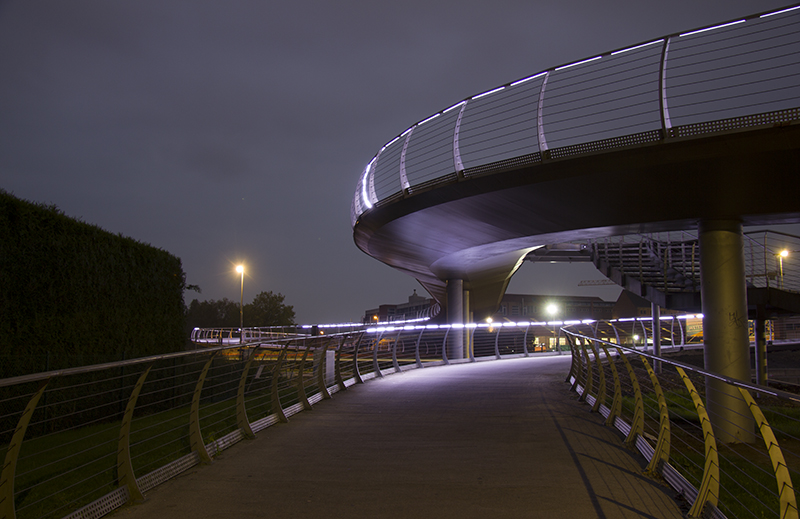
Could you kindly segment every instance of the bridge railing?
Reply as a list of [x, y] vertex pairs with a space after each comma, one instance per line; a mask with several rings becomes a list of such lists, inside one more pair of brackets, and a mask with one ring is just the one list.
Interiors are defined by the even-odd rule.
[[[622, 235], [589, 240], [586, 246], [598, 261], [663, 292], [699, 292], [701, 288], [699, 259], [700, 255], [699, 243], [696, 231], [672, 231]], [[791, 292], [800, 292], [800, 236], [772, 230], [744, 230], [744, 250], [745, 276], [748, 287], [759, 288], [774, 288]]]
[[673, 34], [557, 66], [469, 97], [418, 122], [382, 146], [360, 174], [351, 208], [352, 225], [368, 209], [441, 184], [548, 160], [679, 137], [688, 137], [743, 128], [786, 123], [800, 119], [800, 92], [796, 87], [800, 74], [800, 5]]
[[[482, 323], [461, 326], [427, 325], [376, 326], [348, 333], [296, 336], [222, 345], [204, 342], [208, 334], [198, 333], [198, 350], [0, 379], [0, 458], [4, 459], [0, 482], [0, 518], [76, 518], [99, 517], [119, 507], [142, 498], [142, 493], [198, 464], [210, 461], [218, 452], [331, 396], [356, 384], [407, 370], [458, 363], [570, 352], [563, 321], [547, 323], [529, 322]], [[590, 325], [593, 335], [624, 347], [646, 345], [645, 333], [653, 327], [648, 319]], [[661, 319], [662, 341], [677, 348], [690, 346], [690, 328], [685, 319], [669, 318]], [[447, 358], [458, 330], [464, 338], [463, 359]], [[781, 446], [791, 468], [796, 457], [789, 459], [782, 438]], [[586, 377], [583, 369], [573, 368], [573, 376]]]
[[657, 357], [608, 338], [597, 338], [595, 323], [583, 323], [565, 327], [564, 332], [569, 339], [573, 361], [568, 380], [584, 401], [622, 433], [626, 444], [640, 452], [648, 462], [646, 473], [664, 480], [686, 499], [690, 517], [727, 517], [732, 518], [799, 517], [794, 485], [800, 482], [800, 400], [799, 395], [720, 376], [684, 362]]

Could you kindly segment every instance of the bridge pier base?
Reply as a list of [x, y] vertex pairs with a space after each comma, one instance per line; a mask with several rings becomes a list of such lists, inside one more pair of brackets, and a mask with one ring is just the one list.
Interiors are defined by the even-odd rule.
[[456, 325], [450, 329], [447, 340], [447, 349], [446, 354], [448, 360], [464, 359], [464, 314], [465, 316], [464, 302], [465, 298], [462, 279], [449, 279], [446, 286], [447, 290], [447, 320], [449, 325]]
[[[704, 360], [706, 369], [742, 381], [750, 382], [750, 359], [742, 226], [740, 222], [727, 220], [709, 220], [700, 222], [699, 231], [702, 309], [703, 313]], [[753, 419], [747, 405], [740, 395], [738, 389], [723, 382], [707, 377], [706, 382], [707, 408], [718, 439], [727, 443], [744, 442], [749, 443], [755, 441]]]

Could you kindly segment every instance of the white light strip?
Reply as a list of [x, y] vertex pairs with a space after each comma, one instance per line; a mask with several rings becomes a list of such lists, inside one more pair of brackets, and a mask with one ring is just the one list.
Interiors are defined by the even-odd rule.
[[557, 71], [565, 69], [590, 62], [600, 59], [601, 59], [602, 56], [596, 56], [596, 57], [577, 62], [559, 67], [555, 69]]
[[663, 43], [664, 39], [654, 41], [625, 49], [624, 49], [616, 51], [611, 53], [612, 56], [623, 53], [635, 50], [642, 48], [659, 43]]
[[420, 126], [440, 116], [441, 114], [442, 113], [437, 113], [422, 121], [417, 124], [417, 126]]
[[382, 151], [384, 150], [393, 144], [400, 139], [400, 136], [398, 136], [383, 146], [381, 150]]
[[368, 197], [367, 192], [367, 178], [372, 165], [376, 158], [372, 158], [374, 159], [366, 166], [364, 174], [362, 180], [362, 199], [367, 208], [367, 209], [371, 209], [373, 206]]
[[535, 75], [522, 79], [510, 84], [509, 86], [512, 87], [526, 82], [542, 76], [546, 74], [546, 70], [545, 72], [541, 72]]
[[475, 100], [484, 97], [502, 90], [505, 89], [505, 86], [502, 86], [472, 97], [471, 99]]
[[793, 7], [774, 12], [766, 14], [760, 16], [760, 18], [763, 18], [775, 15], [784, 13], [795, 10], [800, 9], [800, 5]]
[[746, 19], [742, 19], [740, 20], [716, 26], [710, 27], [689, 32], [678, 35], [681, 37], [700, 33], [712, 30], [726, 27], [746, 22]]
[[400, 135], [400, 137], [404, 137], [410, 132], [414, 129], [415, 126], [413, 126], [409, 128]]
[[445, 114], [461, 106], [467, 102], [468, 101], [462, 101], [448, 108], [441, 113]]

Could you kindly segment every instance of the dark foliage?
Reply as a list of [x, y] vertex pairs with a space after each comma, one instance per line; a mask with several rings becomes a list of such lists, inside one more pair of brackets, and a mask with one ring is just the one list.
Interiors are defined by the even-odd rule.
[[181, 350], [185, 344], [183, 292], [186, 286], [180, 259], [162, 250], [67, 217], [55, 207], [26, 202], [0, 190], [0, 342], [0, 355], [45, 356], [49, 353], [58, 357], [107, 355], [119, 358], [124, 354], [128, 358]]
[[[295, 324], [295, 313], [292, 305], [284, 304], [285, 296], [279, 293], [276, 294], [270, 291], [258, 293], [251, 303], [245, 304], [243, 310], [243, 321], [245, 327], [287, 326]], [[220, 300], [211, 300], [203, 301], [193, 300], [188, 307], [186, 323], [189, 330], [195, 327], [204, 328], [238, 328], [240, 323], [240, 303], [224, 298]]]

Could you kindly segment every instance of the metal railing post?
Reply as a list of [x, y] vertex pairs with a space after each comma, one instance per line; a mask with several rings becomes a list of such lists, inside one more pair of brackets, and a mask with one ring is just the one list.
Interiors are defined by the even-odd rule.
[[280, 377], [282, 363], [287, 355], [288, 343], [280, 351], [276, 364], [273, 369], [272, 373], [271, 390], [271, 401], [273, 413], [278, 415], [279, 421], [285, 423], [289, 421], [283, 409], [281, 404], [278, 385]]
[[420, 352], [420, 344], [422, 336], [425, 330], [425, 328], [423, 328], [420, 332], [415, 345], [415, 359], [417, 368], [422, 368], [423, 366], [421, 361]]
[[739, 391], [751, 410], [769, 455], [775, 474], [780, 505], [780, 511], [779, 518], [784, 519], [798, 519], [798, 509], [795, 492], [793, 488], [792, 479], [777, 440], [763, 413], [748, 391], [740, 387]]
[[118, 439], [117, 458], [117, 478], [120, 486], [126, 486], [128, 491], [128, 502], [143, 501], [144, 497], [138, 485], [133, 468], [130, 452], [130, 428], [137, 400], [144, 383], [152, 367], [152, 364], [143, 372], [137, 381], [127, 403], [123, 417]]
[[[614, 382], [614, 394], [608, 417], [606, 418], [605, 425], [610, 426], [614, 425], [616, 417], [620, 416], [621, 412], [622, 399], [621, 388], [621, 384], [615, 363], [611, 358], [605, 345], [601, 343], [601, 346], [605, 352], [608, 363], [611, 369], [612, 375]], [[621, 351], [617, 350], [619, 355], [621, 356]]]
[[642, 395], [636, 374], [630, 362], [625, 355], [621, 354], [621, 357], [628, 371], [634, 393], [634, 412], [630, 430], [625, 440], [625, 444], [629, 447], [634, 447], [637, 435], [642, 435], [643, 431], [644, 412]]
[[381, 372], [378, 359], [378, 353], [381, 341], [385, 332], [381, 332], [381, 333], [377, 340], [375, 341], [373, 351], [373, 371], [376, 377], [383, 378], [383, 374]]
[[331, 340], [327, 340], [322, 346], [319, 359], [317, 366], [318, 387], [323, 399], [330, 399], [331, 395], [327, 387], [326, 377], [327, 359], [327, 350]]
[[401, 371], [399, 363], [397, 359], [397, 344], [402, 333], [402, 328], [398, 333], [395, 339], [394, 343], [392, 347], [392, 361], [393, 369], [397, 372]]
[[246, 381], [249, 370], [253, 361], [256, 356], [255, 350], [253, 350], [248, 360], [245, 364], [238, 386], [236, 404], [236, 416], [238, 429], [241, 429], [244, 436], [249, 439], [255, 438], [255, 435], [252, 430], [247, 416], [245, 402], [245, 395]]
[[358, 338], [354, 345], [353, 358], [353, 377], [358, 384], [363, 384], [364, 382], [360, 374], [358, 363], [358, 357], [361, 341], [364, 337], [363, 335]]
[[190, 416], [190, 447], [192, 451], [197, 452], [202, 463], [211, 463], [211, 458], [207, 450], [202, 437], [199, 416], [199, 406], [200, 398], [205, 379], [212, 363], [218, 352], [214, 352], [203, 367], [194, 391], [191, 405]]
[[307, 396], [305, 386], [305, 367], [309, 349], [307, 344], [307, 340], [303, 339], [305, 349], [301, 360], [297, 384], [298, 397], [302, 405], [304, 410], [313, 410]]
[[40, 387], [27, 404], [18, 422], [11, 440], [8, 446], [2, 471], [0, 475], [0, 518], [5, 519], [16, 519], [16, 514], [14, 500], [14, 485], [17, 461], [24, 437], [29, 423], [33, 413], [48, 384], [50, 379], [41, 383]]
[[343, 347], [343, 342], [340, 342], [335, 355], [335, 377], [336, 383], [340, 391], [346, 391], [347, 387], [344, 382], [341, 370], [341, 355]]
[[704, 473], [697, 496], [688, 513], [688, 517], [701, 517], [706, 504], [717, 505], [719, 498], [719, 483], [720, 479], [718, 453], [713, 429], [708, 414], [700, 396], [695, 387], [682, 368], [676, 366], [677, 371], [689, 392], [699, 417], [704, 437], [705, 455]]
[[599, 388], [595, 403], [592, 408], [592, 412], [597, 412], [600, 408], [601, 405], [605, 405], [607, 389], [606, 388], [606, 384], [605, 373], [600, 360], [600, 356], [595, 341], [591, 341], [591, 345], [595, 358], [595, 362], [597, 366], [599, 378]]
[[584, 343], [584, 341], [577, 341], [580, 345], [586, 365], [586, 378], [582, 393], [579, 398], [579, 401], [584, 401], [592, 394], [594, 381], [593, 372], [593, 367], [589, 357], [587, 346]]
[[639, 357], [647, 371], [654, 389], [657, 398], [659, 409], [659, 432], [653, 456], [645, 470], [646, 474], [653, 476], [662, 474], [663, 469], [663, 465], [669, 461], [671, 441], [670, 430], [670, 424], [668, 408], [659, 380], [654, 370], [650, 365], [645, 357]]

